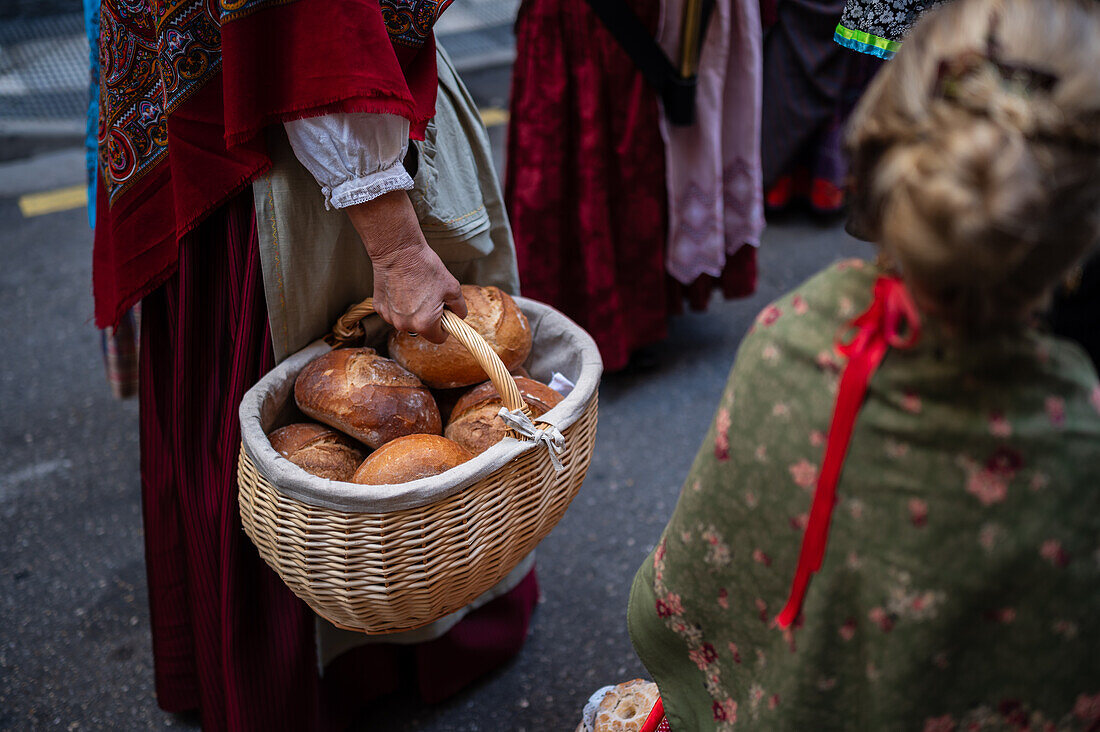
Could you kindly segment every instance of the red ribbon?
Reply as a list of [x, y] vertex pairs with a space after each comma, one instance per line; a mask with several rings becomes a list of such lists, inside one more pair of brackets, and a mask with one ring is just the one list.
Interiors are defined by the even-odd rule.
[[856, 418], [863, 402], [868, 384], [889, 348], [905, 349], [914, 346], [920, 335], [919, 314], [900, 278], [879, 276], [874, 285], [873, 300], [868, 310], [849, 323], [857, 332], [847, 344], [837, 340], [837, 350], [849, 359], [841, 376], [822, 467], [820, 472], [795, 574], [787, 604], [775, 620], [780, 628], [788, 629], [799, 616], [812, 574], [820, 570], [824, 557], [832, 514], [836, 501], [836, 487], [847, 451]]
[[[666, 722], [664, 712], [663, 701], [659, 696], [656, 702], [639, 731], [640, 732], [660, 732], [661, 728], [661, 724]], [[665, 729], [668, 728], [666, 723]]]

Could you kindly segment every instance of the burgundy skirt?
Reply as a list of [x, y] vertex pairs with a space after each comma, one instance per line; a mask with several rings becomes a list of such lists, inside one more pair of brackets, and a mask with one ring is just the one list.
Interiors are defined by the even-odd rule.
[[236, 466], [240, 443], [237, 409], [244, 392], [273, 366], [251, 191], [247, 191], [211, 215], [181, 245], [178, 272], [143, 301], [140, 371], [141, 470], [147, 569], [157, 698], [162, 709], [176, 712], [199, 709], [204, 730], [305, 730], [342, 728], [372, 699], [407, 686], [417, 688], [424, 702], [438, 702], [511, 658], [521, 648], [538, 594], [534, 569], [515, 589], [474, 612], [438, 640], [412, 646], [373, 644], [346, 653], [318, 673], [313, 614], [264, 563], [242, 530], [237, 497]]
[[[596, 341], [608, 372], [625, 367], [632, 352], [666, 337], [669, 314], [682, 311], [685, 303], [696, 310], [704, 308], [716, 288], [728, 298], [750, 296], [756, 285], [756, 249], [747, 245], [729, 258], [720, 279], [704, 275], [686, 287], [666, 274], [667, 199], [663, 140], [659, 131], [657, 98], [629, 57], [607, 31], [584, 0], [523, 0], [516, 23], [517, 56], [513, 72], [505, 197], [516, 244], [519, 271], [524, 295], [557, 307], [587, 330]], [[627, 0], [627, 4], [650, 28], [656, 28], [660, 7], [658, 0]]]

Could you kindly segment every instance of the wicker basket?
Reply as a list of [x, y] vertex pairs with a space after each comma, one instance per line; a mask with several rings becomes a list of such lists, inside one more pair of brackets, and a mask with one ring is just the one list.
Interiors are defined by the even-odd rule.
[[[556, 525], [580, 487], [590, 462], [597, 424], [597, 390], [602, 367], [594, 342], [579, 326], [545, 305], [519, 297], [515, 299], [532, 324], [534, 344], [527, 366], [533, 375], [546, 381], [554, 370], [562, 373], [577, 384], [560, 405], [538, 419], [540, 429], [557, 428], [564, 437], [565, 449], [560, 455], [561, 470], [555, 469], [548, 447], [541, 442], [521, 437], [506, 439], [470, 461], [441, 475], [395, 486], [363, 486], [326, 480], [306, 473], [274, 451], [265, 434], [294, 418], [293, 383], [298, 372], [310, 361], [352, 335], [350, 325], [372, 309], [368, 301], [347, 311], [327, 343], [319, 341], [283, 362], [248, 392], [241, 404], [242, 446], [238, 471], [240, 508], [244, 529], [264, 559], [315, 612], [341, 628], [377, 635], [417, 629], [464, 607], [503, 579]], [[463, 321], [447, 311], [443, 328], [469, 348], [488, 373], [509, 409], [526, 408], [512, 377], [484, 340]]]

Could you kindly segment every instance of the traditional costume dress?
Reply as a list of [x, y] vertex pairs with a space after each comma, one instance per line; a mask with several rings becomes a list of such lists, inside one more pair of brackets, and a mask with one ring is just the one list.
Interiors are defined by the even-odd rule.
[[1100, 515], [1100, 381], [1085, 354], [1075, 344], [1026, 329], [975, 340], [952, 338], [935, 318], [915, 311], [900, 281], [860, 260], [837, 264], [763, 310], [743, 342], [715, 417], [665, 531], [635, 577], [629, 605], [629, 629], [636, 650], [658, 685], [671, 730], [1087, 730], [1100, 725]]
[[[473, 185], [450, 186], [476, 192], [480, 202], [464, 227], [426, 231], [429, 241], [460, 279], [516, 289], [515, 264], [496, 181], [483, 172], [489, 155], [483, 128], [470, 126], [472, 104], [443, 56], [437, 57], [431, 26], [447, 3], [296, 0], [245, 0], [185, 5], [104, 0], [100, 16], [100, 165], [97, 192], [94, 282], [97, 325], [111, 327], [142, 301], [140, 377], [141, 470], [149, 594], [158, 703], [168, 711], [200, 710], [204, 730], [304, 730], [343, 726], [365, 703], [409, 684], [428, 702], [443, 699], [517, 653], [539, 592], [531, 565], [470, 607], [421, 634], [369, 646], [325, 627], [261, 560], [241, 529], [237, 505], [238, 404], [244, 392], [278, 360], [318, 336], [317, 323], [332, 324], [330, 312], [370, 293], [369, 260], [342, 213], [324, 209], [359, 203], [388, 191], [409, 189], [422, 224], [432, 225], [434, 181], [448, 139], [465, 138]], [[410, 135], [420, 156], [417, 166], [403, 164]], [[321, 306], [303, 305], [311, 287]], [[467, 125], [456, 132], [442, 117]], [[287, 262], [308, 263], [300, 273]]]
[[[685, 300], [693, 309], [703, 309], [716, 288], [728, 297], [748, 296], [756, 287], [756, 247], [764, 223], [759, 151], [760, 59], [759, 0], [721, 0], [716, 3], [699, 59], [696, 124], [688, 128], [662, 127], [657, 97], [635, 65], [584, 0], [524, 0], [516, 22], [517, 58], [514, 68], [505, 191], [525, 294], [561, 309], [593, 334], [609, 371], [625, 367], [633, 351], [665, 338], [669, 313], [681, 311]], [[679, 52], [681, 2], [630, 0], [624, 4], [675, 59]]]

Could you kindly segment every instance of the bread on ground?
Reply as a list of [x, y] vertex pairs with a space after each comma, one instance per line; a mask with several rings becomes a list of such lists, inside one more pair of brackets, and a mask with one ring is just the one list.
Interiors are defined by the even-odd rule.
[[659, 691], [655, 683], [638, 678], [607, 689], [602, 698], [597, 705], [595, 695], [586, 707], [584, 717], [575, 732], [638, 732], [646, 722], [651, 711], [660, 697]]

